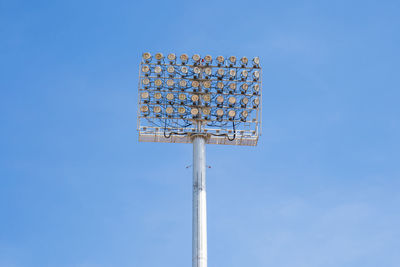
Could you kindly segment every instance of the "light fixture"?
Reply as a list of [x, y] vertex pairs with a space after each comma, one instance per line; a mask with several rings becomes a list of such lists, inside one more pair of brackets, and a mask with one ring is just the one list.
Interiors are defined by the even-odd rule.
[[246, 106], [248, 104], [249, 100], [247, 97], [245, 97], [241, 99], [241, 102], [242, 106]]
[[224, 57], [222, 56], [218, 56], [217, 59], [219, 65], [222, 65], [220, 64], [224, 63]]
[[235, 91], [237, 87], [237, 84], [233, 82], [234, 83], [230, 83], [229, 85], [229, 89], [232, 91]]
[[161, 66], [157, 66], [154, 68], [154, 72], [157, 74], [159, 74], [163, 71], [162, 70]]
[[231, 56], [230, 55], [229, 60], [232, 66], [233, 63], [234, 65], [236, 61], [236, 57], [235, 56]]
[[182, 79], [182, 80], [179, 81], [179, 85], [182, 87], [186, 87], [187, 85], [187, 81]]
[[192, 108], [191, 111], [190, 111], [193, 116], [197, 116], [199, 113], [199, 112], [198, 108]]
[[142, 80], [142, 83], [145, 85], [149, 85], [150, 84], [150, 80], [147, 78], [146, 78]]
[[259, 71], [255, 71], [254, 70], [253, 75], [254, 80], [258, 80], [260, 76], [260, 75]]
[[148, 65], [143, 65], [142, 70], [142, 72], [147, 73], [148, 73], [150, 69]]
[[245, 93], [248, 89], [248, 84], [247, 83], [243, 83], [241, 86], [242, 91]]
[[244, 56], [244, 57], [241, 58], [241, 61], [242, 65], [247, 65], [248, 63], [248, 58]]
[[192, 57], [193, 61], [198, 62], [200, 59], [200, 55], [198, 54], [194, 54]]
[[189, 58], [187, 54], [182, 54], [180, 57], [181, 62], [184, 64], [188, 61]]
[[174, 61], [176, 59], [176, 55], [173, 53], [169, 53], [171, 54], [168, 54], [167, 58], [171, 61]]
[[147, 113], [149, 111], [149, 107], [146, 105], [144, 105], [140, 107], [140, 111], [143, 113]]
[[258, 94], [260, 88], [259, 84], [255, 84], [253, 87], [253, 90], [254, 94]]
[[224, 83], [223, 82], [219, 82], [218, 81], [217, 86], [219, 89], [223, 89], [224, 87]]
[[201, 71], [199, 67], [195, 67], [194, 66], [193, 71], [195, 74], [199, 74]]
[[224, 111], [222, 109], [218, 109], [216, 112], [216, 115], [220, 117], [222, 117], [224, 115]]
[[209, 67], [208, 67], [204, 69], [204, 73], [208, 76], [212, 74], [212, 69]]
[[168, 66], [167, 71], [167, 72], [171, 74], [175, 72], [175, 68], [172, 66]]
[[260, 102], [258, 97], [253, 100], [253, 105], [254, 107], [258, 107], [259, 106], [259, 102]]
[[203, 99], [205, 102], [209, 102], [211, 99], [211, 98], [210, 94], [205, 94], [203, 95]]
[[164, 57], [162, 53], [156, 53], [155, 56], [156, 59], [159, 60], [163, 59]]
[[182, 94], [179, 94], [178, 98], [180, 98], [178, 99], [182, 101], [186, 100], [187, 97], [186, 94], [181, 93]]
[[174, 94], [172, 93], [168, 93], [166, 96], [167, 100], [172, 101], [174, 98]]
[[234, 118], [236, 114], [236, 111], [234, 110], [229, 110], [228, 115], [229, 117]]
[[158, 92], [157, 91], [154, 95], [154, 97], [156, 100], [160, 100], [162, 98], [162, 94]]
[[224, 75], [225, 71], [223, 68], [219, 68], [217, 71], [217, 74], [221, 77]]
[[245, 110], [241, 112], [241, 116], [242, 120], [244, 120], [245, 121], [248, 116], [248, 112], [249, 111]]
[[221, 95], [220, 95], [216, 98], [217, 104], [218, 105], [222, 105], [224, 101], [224, 97]]
[[184, 107], [179, 107], [178, 109], [178, 113], [183, 114], [187, 111], [186, 110]]
[[260, 60], [259, 57], [255, 57], [254, 59], [253, 57], [253, 63], [256, 67], [257, 66], [260, 64]]
[[241, 75], [242, 79], [243, 79], [247, 78], [248, 74], [248, 71], [246, 70], [242, 70]]
[[192, 87], [198, 88], [200, 84], [199, 82], [195, 80], [196, 81], [192, 81]]
[[229, 73], [231, 77], [232, 80], [236, 75], [236, 70], [235, 69], [231, 69], [230, 68]]
[[166, 108], [166, 113], [168, 114], [172, 114], [173, 112], [173, 107], [169, 106]]
[[170, 79], [168, 79], [166, 83], [167, 83], [167, 86], [172, 87], [174, 84], [175, 83], [174, 80]]
[[188, 72], [188, 67], [184, 66], [181, 67], [181, 71], [183, 74], [187, 74]]
[[210, 115], [211, 111], [211, 109], [209, 108], [203, 108], [202, 111], [203, 114], [207, 116]]
[[149, 97], [149, 92], [147, 91], [145, 91], [141, 93], [141, 98], [147, 101], [147, 100]]
[[229, 97], [228, 101], [230, 105], [231, 106], [233, 106], [236, 102], [236, 98], [234, 96], [230, 96], [232, 97]]
[[203, 83], [203, 87], [209, 89], [211, 86], [211, 82], [209, 81], [204, 81]]
[[161, 107], [159, 106], [154, 106], [153, 110], [154, 114], [155, 112], [156, 114], [161, 112]]
[[142, 54], [142, 58], [147, 61], [151, 59], [151, 57], [152, 57], [150, 53], [146, 52]]
[[154, 82], [157, 87], [161, 87], [162, 85], [162, 81], [160, 79], [156, 79], [155, 82]]
[[194, 102], [200, 101], [199, 100], [199, 95], [198, 95], [195, 94], [191, 96], [191, 100]]
[[212, 61], [212, 56], [210, 55], [206, 55], [204, 58], [207, 63], [211, 63]]

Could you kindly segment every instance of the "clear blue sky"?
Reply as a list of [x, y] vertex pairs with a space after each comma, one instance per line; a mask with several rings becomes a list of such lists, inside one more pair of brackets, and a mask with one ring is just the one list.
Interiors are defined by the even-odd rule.
[[400, 1], [153, 1], [38, 1], [0, 0], [0, 267], [191, 267], [191, 169], [184, 168], [191, 163], [192, 145], [139, 143], [136, 131], [136, 111], [138, 62], [143, 51], [246, 56], [260, 56], [263, 67], [263, 134], [257, 147], [207, 146], [208, 188], [209, 266], [250, 267], [400, 267], [400, 71]]

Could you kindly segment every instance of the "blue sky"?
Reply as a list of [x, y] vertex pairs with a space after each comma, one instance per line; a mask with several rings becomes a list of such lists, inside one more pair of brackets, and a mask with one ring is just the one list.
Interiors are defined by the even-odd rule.
[[191, 163], [191, 144], [171, 144], [139, 143], [136, 128], [137, 75], [140, 56], [143, 51], [246, 56], [260, 56], [263, 68], [263, 134], [257, 147], [207, 146], [208, 184], [209, 266], [340, 267], [400, 267], [400, 180], [400, 106], [399, 50], [400, 42], [400, 1], [169, 1], [39, 1], [0, 0], [0, 267], [90, 267], [191, 266], [191, 169], [184, 168]]

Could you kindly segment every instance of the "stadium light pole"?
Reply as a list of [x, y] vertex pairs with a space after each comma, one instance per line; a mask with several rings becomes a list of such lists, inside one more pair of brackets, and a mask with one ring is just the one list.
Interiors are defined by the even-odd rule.
[[213, 63], [212, 56], [207, 55], [203, 58], [195, 53], [190, 60], [187, 54], [182, 54], [179, 58], [174, 54], [168, 54], [166, 59], [162, 53], [155, 53], [154, 59], [148, 51], [142, 55], [139, 74], [138, 122], [139, 142], [193, 143], [193, 210], [192, 233], [192, 267], [207, 267], [207, 215], [206, 192], [206, 144], [217, 144], [255, 146], [261, 133], [261, 70], [259, 57], [254, 57], [251, 64], [247, 57], [242, 57], [238, 63], [236, 57], [231, 56], [227, 59], [219, 55]]

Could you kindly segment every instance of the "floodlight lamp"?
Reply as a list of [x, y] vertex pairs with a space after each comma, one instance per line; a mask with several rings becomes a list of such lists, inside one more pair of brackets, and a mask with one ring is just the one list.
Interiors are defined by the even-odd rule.
[[246, 92], [248, 89], [248, 85], [249, 84], [245, 83], [241, 85], [241, 88], [243, 92]]
[[188, 72], [188, 67], [184, 66], [181, 67], [181, 71], [183, 74], [187, 74]]
[[159, 106], [154, 106], [153, 110], [154, 114], [155, 112], [156, 114], [161, 112], [161, 107]]
[[162, 86], [162, 81], [160, 79], [156, 79], [154, 82], [155, 84], [158, 88]]
[[147, 52], [146, 52], [142, 54], [142, 58], [147, 62], [151, 59], [151, 54]]
[[207, 63], [211, 63], [212, 61], [212, 56], [210, 55], [206, 55], [204, 58]]
[[168, 114], [172, 114], [173, 112], [173, 108], [170, 106], [169, 105], [166, 109], [166, 113]]
[[180, 79], [179, 85], [182, 87], [186, 87], [187, 85], [187, 81], [182, 79], [181, 81]]
[[167, 100], [172, 101], [174, 98], [174, 94], [172, 93], [168, 93], [166, 96]]
[[189, 58], [187, 54], [182, 54], [180, 57], [181, 62], [184, 64], [188, 61]]
[[147, 105], [143, 105], [142, 107], [141, 105], [140, 111], [144, 113], [149, 111], [149, 107]]
[[171, 74], [175, 72], [175, 68], [172, 66], [168, 66], [167, 71], [167, 72]]
[[229, 69], [229, 73], [232, 79], [233, 79], [234, 76], [235, 78], [236, 74], [236, 70], [235, 69], [231, 69], [230, 71]]
[[244, 56], [244, 57], [241, 58], [241, 61], [242, 65], [247, 65], [248, 63], [248, 58]]
[[219, 89], [223, 89], [224, 87], [224, 83], [223, 82], [219, 82], [218, 81], [217, 86]]
[[231, 83], [230, 82], [229, 87], [231, 91], [235, 91], [237, 87], [237, 84], [235, 83]]
[[156, 66], [154, 69], [155, 73], [159, 75], [161, 73], [162, 69], [160, 66]]
[[206, 102], [210, 102], [211, 98], [210, 94], [204, 94], [203, 96], [203, 100]]
[[178, 100], [185, 101], [187, 97], [186, 98], [186, 94], [180, 93], [182, 94], [179, 94], [178, 98], [180, 99]]
[[161, 53], [156, 53], [155, 58], [158, 60], [160, 60], [164, 58], [163, 54]]
[[217, 59], [218, 63], [220, 64], [224, 63], [224, 57], [222, 56], [218, 56]]
[[147, 78], [146, 78], [142, 80], [142, 83], [145, 85], [149, 85], [150, 84], [150, 80]]
[[234, 110], [229, 110], [228, 115], [229, 117], [234, 118], [236, 114], [236, 111]]
[[247, 97], [245, 97], [241, 99], [241, 102], [242, 106], [246, 106], [248, 104], [249, 100]]
[[192, 108], [191, 111], [190, 111], [193, 116], [197, 116], [199, 113], [199, 112], [198, 108]]
[[224, 113], [225, 112], [221, 109], [219, 109], [216, 111], [216, 115], [219, 117], [222, 117]]
[[167, 86], [172, 87], [174, 84], [175, 83], [174, 80], [170, 79], [168, 79], [166, 83], [167, 83]]
[[210, 115], [211, 111], [210, 108], [203, 108], [202, 111], [203, 114], [207, 116]]
[[229, 60], [232, 66], [233, 63], [234, 65], [236, 61], [236, 57], [235, 56], [231, 56], [230, 55]]
[[212, 74], [212, 69], [208, 67], [209, 68], [205, 68], [204, 71], [204, 73], [208, 76]]
[[187, 111], [186, 110], [184, 107], [179, 107], [178, 109], [178, 113], [183, 114]]
[[203, 83], [203, 87], [208, 89], [209, 88], [211, 87], [211, 82], [209, 81], [204, 81]]
[[259, 84], [255, 84], [253, 87], [253, 90], [254, 94], [258, 94], [260, 88]]
[[260, 76], [260, 75], [259, 71], [255, 71], [254, 70], [253, 75], [254, 80], [258, 80]]
[[191, 98], [192, 101], [195, 102], [199, 101], [199, 96], [197, 95], [192, 95]]
[[236, 98], [234, 96], [230, 96], [232, 97], [229, 97], [228, 101], [230, 105], [231, 106], [233, 106], [236, 102]]
[[200, 84], [198, 81], [192, 81], [192, 87], [198, 88]]
[[195, 67], [194, 66], [193, 71], [195, 74], [199, 74], [201, 71], [199, 67]]
[[258, 107], [260, 102], [258, 97], [253, 100], [253, 105], [254, 107]]
[[246, 120], [246, 119], [248, 116], [248, 112], [249, 111], [245, 110], [241, 112], [241, 116], [242, 120]]
[[223, 68], [219, 68], [217, 71], [217, 74], [221, 77], [225, 74], [225, 70]]
[[161, 99], [162, 98], [162, 94], [158, 92], [157, 91], [154, 95], [154, 97], [157, 101]]
[[143, 73], [147, 73], [151, 70], [150, 69], [148, 65], [143, 65], [142, 67], [142, 71]]
[[147, 100], [149, 97], [149, 92], [147, 91], [145, 91], [141, 93], [141, 98], [145, 100]]
[[169, 53], [171, 54], [168, 54], [167, 58], [171, 61], [174, 61], [176, 59], [176, 55], [173, 53]]
[[248, 71], [246, 70], [242, 70], [241, 74], [242, 78], [247, 78], [248, 75]]
[[217, 104], [218, 105], [222, 105], [224, 101], [224, 97], [221, 95], [220, 95], [216, 98]]
[[198, 62], [200, 59], [200, 55], [198, 54], [194, 54], [192, 57], [193, 61]]
[[259, 57], [255, 57], [254, 59], [253, 57], [253, 63], [256, 67], [257, 66], [260, 64], [260, 60]]

